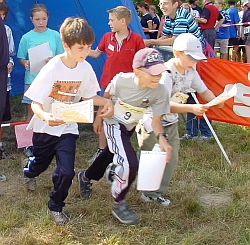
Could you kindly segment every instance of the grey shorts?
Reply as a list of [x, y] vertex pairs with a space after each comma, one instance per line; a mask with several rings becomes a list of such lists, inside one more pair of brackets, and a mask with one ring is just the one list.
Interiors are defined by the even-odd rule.
[[220, 52], [222, 54], [227, 54], [228, 52], [228, 45], [229, 39], [216, 39], [215, 42], [215, 52]]
[[250, 34], [248, 34], [246, 39], [245, 44], [246, 45], [250, 44]]
[[[21, 101], [21, 103], [27, 104], [31, 104], [32, 102], [32, 100], [31, 100], [25, 96], [24, 95]], [[25, 84], [24, 87], [24, 93], [27, 91], [30, 86], [31, 85]]]

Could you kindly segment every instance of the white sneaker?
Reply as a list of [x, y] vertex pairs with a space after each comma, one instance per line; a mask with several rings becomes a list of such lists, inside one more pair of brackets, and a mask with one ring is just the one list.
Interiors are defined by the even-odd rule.
[[6, 176], [2, 174], [0, 174], [0, 181], [6, 181]]
[[54, 219], [55, 223], [59, 224], [57, 225], [62, 225], [67, 223], [69, 219], [63, 211], [60, 212], [48, 210], [48, 214]]
[[166, 199], [161, 196], [153, 198], [153, 197], [146, 196], [143, 192], [141, 195], [141, 199], [145, 202], [157, 201], [157, 202], [163, 206], [169, 206], [171, 202], [169, 199]]

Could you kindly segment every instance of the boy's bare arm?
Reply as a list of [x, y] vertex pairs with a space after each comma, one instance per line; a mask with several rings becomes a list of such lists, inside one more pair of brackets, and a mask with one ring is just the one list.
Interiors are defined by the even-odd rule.
[[[205, 92], [201, 93], [200, 94], [200, 95], [204, 100], [208, 102], [215, 98], [216, 97], [211, 90], [207, 89]], [[223, 107], [224, 103], [221, 103], [215, 106], [216, 107], [220, 108]]]
[[189, 112], [200, 116], [206, 112], [209, 108], [210, 107], [200, 104], [181, 104], [173, 102], [170, 102], [170, 109], [171, 113], [187, 113]]
[[96, 50], [91, 50], [89, 54], [90, 57], [95, 58], [97, 58], [103, 53], [97, 49], [99, 48], [94, 49]]
[[174, 41], [176, 37], [176, 36], [171, 37], [171, 38], [164, 36], [161, 37], [157, 39], [148, 39], [144, 40], [145, 46], [147, 46], [147, 47], [152, 45], [161, 46], [168, 46], [173, 45]]
[[162, 151], [165, 151], [167, 156], [166, 161], [167, 162], [169, 162], [170, 161], [172, 148], [169, 144], [166, 138], [162, 135], [164, 132], [164, 130], [161, 124], [161, 116], [153, 116], [152, 121], [152, 127], [155, 134], [159, 140], [159, 144]]
[[49, 126], [58, 126], [65, 123], [63, 120], [54, 118], [51, 113], [45, 112], [43, 109], [43, 108], [42, 104], [38, 103], [39, 102], [32, 101], [31, 107], [34, 114], [42, 120], [46, 122]]

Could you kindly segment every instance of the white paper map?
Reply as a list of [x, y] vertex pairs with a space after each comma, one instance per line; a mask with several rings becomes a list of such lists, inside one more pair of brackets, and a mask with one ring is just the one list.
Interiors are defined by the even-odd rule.
[[237, 92], [237, 89], [236, 84], [227, 84], [224, 89], [223, 93], [222, 93], [205, 105], [208, 106], [212, 106], [217, 105], [224, 102], [229, 99], [235, 96]]
[[36, 72], [40, 71], [42, 67], [46, 64], [45, 60], [48, 58], [53, 56], [48, 42], [47, 42], [45, 43], [44, 43], [28, 49], [29, 58], [30, 62], [30, 74], [34, 74]]
[[66, 122], [90, 123], [93, 123], [94, 113], [93, 99], [85, 101], [84, 101], [77, 103], [71, 104], [67, 104], [60, 102], [56, 102], [52, 104], [52, 114], [54, 118], [63, 120]]

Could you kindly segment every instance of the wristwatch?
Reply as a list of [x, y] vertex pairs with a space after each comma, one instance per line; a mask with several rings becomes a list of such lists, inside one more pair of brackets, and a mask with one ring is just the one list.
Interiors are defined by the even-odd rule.
[[168, 134], [164, 133], [159, 133], [157, 136], [157, 140], [159, 140], [160, 136], [166, 137], [165, 138], [167, 141], [169, 137], [168, 138]]

